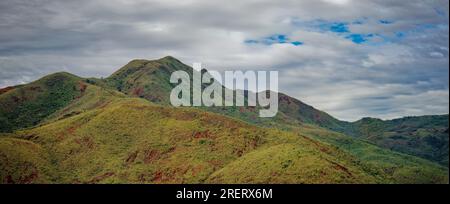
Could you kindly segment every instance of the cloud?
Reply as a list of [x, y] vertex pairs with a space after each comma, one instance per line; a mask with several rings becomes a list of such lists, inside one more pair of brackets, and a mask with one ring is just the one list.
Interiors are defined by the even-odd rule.
[[105, 77], [132, 59], [139, 58], [153, 59], [168, 55], [174, 56], [186, 63], [201, 62], [209, 69], [226, 70], [235, 69], [280, 70], [280, 90], [342, 119], [356, 120], [364, 116], [390, 118], [408, 115], [439, 114], [448, 113], [448, 87], [449, 45], [448, 0], [413, 0], [408, 2], [383, 0], [365, 1], [341, 0], [229, 1], [225, 2], [212, 0], [204, 1], [190, 0], [184, 1], [166, 0], [162, 1], [124, 0], [99, 1], [95, 0], [62, 1], [46, 0], [25, 1], [21, 0], [2, 0], [0, 6], [0, 87], [28, 82], [50, 73], [63, 70], [82, 76]]

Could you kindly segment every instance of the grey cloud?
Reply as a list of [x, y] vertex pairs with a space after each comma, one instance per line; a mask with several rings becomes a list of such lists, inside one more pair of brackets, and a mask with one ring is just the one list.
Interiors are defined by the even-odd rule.
[[[407, 115], [448, 113], [448, 54], [448, 0], [423, 0], [401, 1], [377, 0], [373, 1], [339, 0], [231, 1], [177, 1], [173, 0], [157, 1], [136, 0], [132, 1], [113, 0], [103, 1], [4, 0], [0, 2], [0, 87], [28, 82], [50, 73], [63, 70], [82, 76], [107, 76], [130, 60], [136, 58], [154, 59], [167, 55], [175, 56], [187, 64], [202, 62], [210, 69], [226, 70], [233, 69], [276, 69], [280, 71], [280, 89], [285, 92], [343, 119], [355, 120], [363, 116], [389, 118]], [[392, 38], [390, 42], [386, 42], [373, 46], [363, 44], [358, 45], [334, 33], [309, 30], [297, 25], [293, 21], [307, 22], [321, 19], [330, 22], [352, 22], [363, 19], [363, 24], [349, 26], [350, 31], [356, 33], [375, 33]], [[304, 42], [303, 46], [293, 46], [289, 44], [257, 45], [244, 44], [244, 40], [264, 38], [276, 34], [285, 34], [292, 40]], [[395, 32], [405, 32], [404, 38], [394, 39]], [[390, 20], [393, 24], [380, 24], [378, 20]]]

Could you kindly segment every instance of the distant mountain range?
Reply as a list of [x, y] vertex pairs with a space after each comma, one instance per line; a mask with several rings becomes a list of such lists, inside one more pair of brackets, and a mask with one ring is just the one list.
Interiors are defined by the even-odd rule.
[[106, 79], [83, 78], [67, 73], [55, 73], [28, 84], [0, 89], [0, 182], [5, 183], [448, 183], [448, 115], [411, 117], [386, 121], [370, 118], [365, 118], [352, 123], [339, 120], [296, 99], [279, 92], [279, 112], [275, 118], [258, 118], [258, 107], [184, 107], [176, 108], [169, 105], [169, 93], [175, 85], [168, 82], [173, 71], [182, 70], [192, 74], [195, 70], [172, 57], [165, 57], [157, 60], [133, 60]]

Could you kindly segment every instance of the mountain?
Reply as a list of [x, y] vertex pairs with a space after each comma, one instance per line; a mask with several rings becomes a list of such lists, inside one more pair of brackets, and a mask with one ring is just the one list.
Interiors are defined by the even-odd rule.
[[107, 85], [129, 95], [143, 98], [156, 103], [165, 104], [169, 104], [170, 92], [175, 85], [170, 83], [170, 77], [172, 72], [180, 70], [190, 73], [193, 72], [192, 68], [182, 63], [178, 60], [169, 56], [156, 60], [133, 60], [104, 80]]
[[[448, 115], [444, 116], [416, 117], [420, 122], [412, 122], [399, 124], [398, 121], [412, 121], [411, 117], [389, 121], [384, 121], [377, 119], [372, 120], [367, 118], [354, 122], [348, 122], [339, 120], [324, 112], [317, 109], [283, 93], [279, 93], [279, 111], [276, 117], [267, 119], [258, 117], [258, 112], [260, 107], [207, 107], [202, 109], [222, 114], [264, 127], [274, 127], [292, 130], [302, 124], [311, 124], [334, 131], [349, 135], [360, 139], [364, 139], [379, 146], [393, 150], [417, 156], [448, 166]], [[174, 85], [169, 82], [170, 76], [173, 71], [179, 70], [186, 71], [192, 76], [193, 69], [171, 56], [167, 56], [158, 60], [133, 60], [106, 79], [106, 83], [120, 91], [132, 96], [141, 97], [160, 104], [169, 104], [169, 94]], [[427, 122], [432, 122], [435, 118], [439, 118], [435, 124], [431, 127], [425, 126]]]
[[[149, 101], [164, 105], [170, 104], [169, 95], [175, 84], [171, 84], [169, 80], [172, 72], [179, 70], [185, 71], [190, 75], [192, 81], [192, 73], [196, 71], [189, 66], [184, 64], [180, 61], [170, 56], [155, 60], [133, 60], [105, 79], [101, 84], [114, 88], [128, 95], [147, 99]], [[276, 117], [275, 121], [294, 121], [293, 125], [300, 123], [306, 123], [317, 124], [323, 127], [327, 127], [330, 129], [343, 129], [342, 125], [345, 125], [345, 123], [336, 119], [324, 112], [318, 110], [302, 102], [283, 93], [279, 93], [279, 110], [280, 114]], [[251, 123], [258, 124], [263, 124], [267, 126], [274, 121], [274, 119], [259, 118], [257, 113], [260, 107], [253, 108], [243, 107], [207, 107], [206, 110], [220, 113], [239, 118]]]
[[258, 118], [253, 108], [228, 107], [200, 108], [167, 106], [168, 95], [173, 85], [168, 82], [171, 72], [178, 70], [193, 72], [191, 68], [172, 57], [167, 57], [157, 60], [133, 60], [106, 79], [82, 78], [66, 73], [53, 74], [31, 83], [2, 90], [0, 97], [1, 110], [0, 117], [3, 121], [0, 136], [0, 182], [5, 183], [448, 183], [448, 168], [423, 159], [376, 146], [369, 141], [356, 138], [331, 130], [348, 124], [286, 95], [280, 94], [280, 113], [274, 118]]

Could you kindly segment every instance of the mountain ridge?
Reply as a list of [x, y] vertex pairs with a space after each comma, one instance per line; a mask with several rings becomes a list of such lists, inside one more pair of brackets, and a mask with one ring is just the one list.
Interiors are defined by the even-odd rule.
[[[147, 183], [177, 183], [182, 182], [231, 183], [235, 182], [262, 183], [422, 183], [448, 183], [448, 165], [440, 166], [427, 160], [389, 150], [364, 138], [350, 137], [331, 128], [342, 128], [343, 123], [330, 115], [289, 96], [279, 93], [280, 109], [278, 116], [270, 119], [257, 117], [257, 109], [248, 107], [178, 108], [168, 106], [164, 100], [173, 85], [168, 82], [169, 72], [180, 68], [189, 71], [193, 69], [172, 57], [165, 57], [158, 60], [133, 60], [106, 79], [83, 78], [63, 72], [53, 74], [31, 83], [15, 87], [0, 94], [0, 117], [5, 121], [20, 121], [31, 117], [32, 123], [11, 128], [11, 133], [0, 133], [0, 160], [10, 165], [0, 169], [1, 182], [36, 183], [54, 182], [59, 183], [113, 183], [118, 182]], [[217, 144], [226, 145], [218, 152], [222, 155], [236, 155], [231, 158], [222, 156], [218, 161], [228, 161], [227, 165], [221, 164], [219, 169], [205, 171], [208, 175], [189, 177], [186, 172], [198, 172], [198, 166], [185, 166], [181, 170], [176, 168], [180, 159], [190, 145], [192, 154], [188, 159], [195, 163], [200, 161], [202, 167], [213, 168], [215, 160], [206, 160], [200, 156], [214, 150]], [[280, 176], [270, 180], [243, 174], [239, 166], [251, 164], [265, 175], [271, 171], [279, 172]], [[16, 110], [5, 105], [13, 101], [14, 96], [25, 96], [23, 102], [16, 104], [20, 111], [16, 111], [13, 118], [4, 117], [4, 112]], [[113, 163], [95, 162], [106, 171], [96, 170], [87, 160], [92, 153]], [[234, 150], [230, 147], [239, 147], [245, 144], [245, 148], [257, 146], [259, 137], [264, 137], [267, 145], [262, 149], [252, 149], [248, 152], [240, 149]], [[38, 118], [30, 111], [49, 103], [58, 102]], [[162, 164], [165, 169], [152, 167], [152, 162], [146, 164], [146, 158]], [[168, 148], [158, 149], [150, 145], [160, 140]], [[262, 155], [278, 155], [276, 160], [261, 160]], [[299, 165], [308, 161], [316, 161], [318, 165]], [[143, 175], [143, 169], [151, 170], [152, 175]], [[302, 155], [310, 159], [303, 161], [294, 154]], [[233, 139], [224, 136], [224, 132], [238, 137]], [[180, 148], [176, 154], [171, 149], [174, 145]], [[24, 166], [31, 165], [27, 171], [20, 171]], [[117, 156], [107, 157], [105, 151]], [[66, 176], [66, 172], [72, 172], [75, 176]], [[55, 165], [50, 161], [59, 161], [60, 165]], [[34, 153], [29, 149], [41, 149]], [[323, 168], [336, 169], [327, 172]], [[179, 141], [178, 135], [183, 135], [183, 139]], [[269, 138], [264, 131], [271, 132]], [[222, 122], [211, 126], [214, 121]], [[239, 128], [229, 126], [235, 123]], [[204, 113], [203, 119], [197, 118]], [[122, 167], [130, 166], [131, 170]]]
[[[212, 107], [202, 108], [207, 110], [239, 118], [247, 122], [266, 127], [279, 127], [281, 123], [283, 128], [289, 128], [300, 123], [305, 123], [317, 125], [324, 128], [342, 133], [358, 138], [364, 139], [386, 148], [418, 156], [438, 162], [448, 167], [448, 146], [442, 145], [448, 141], [448, 134], [440, 133], [438, 139], [432, 135], [425, 138], [418, 139], [417, 137], [411, 138], [405, 137], [399, 144], [393, 145], [390, 138], [381, 138], [377, 142], [361, 130], [367, 126], [366, 121], [370, 121], [377, 120], [385, 126], [389, 126], [392, 121], [401, 120], [414, 117], [408, 116], [391, 120], [384, 120], [366, 117], [354, 122], [342, 121], [301, 101], [286, 94], [279, 92], [279, 111], [277, 116], [272, 119], [259, 118], [256, 113], [260, 107], [234, 107], [228, 108]], [[141, 60], [133, 60], [118, 71], [126, 72], [128, 70], [134, 70], [139, 75], [134, 79], [128, 79], [127, 84], [131, 87], [131, 91], [125, 93], [144, 98], [156, 103], [165, 104], [169, 104], [168, 94], [174, 85], [167, 80], [161, 82], [161, 78], [169, 79], [171, 71], [180, 70], [187, 71], [191, 76], [194, 69], [171, 56], [167, 56], [157, 60], [144, 60], [148, 63], [154, 63], [146, 70], [151, 70], [154, 72], [138, 72], [146, 66], [140, 66], [136, 71], [133, 62]], [[147, 83], [155, 79], [150, 77], [151, 80], [146, 79], [142, 84], [140, 81], [142, 76], [153, 75], [158, 79], [156, 85]], [[371, 128], [381, 133], [384, 131], [388, 134], [384, 129], [376, 130], [376, 127]], [[440, 149], [433, 153], [429, 153], [432, 148]], [[105, 80], [114, 80], [114, 74], [109, 77]], [[417, 143], [417, 139], [423, 144], [415, 145], [409, 143]], [[448, 122], [444, 122], [439, 125], [445, 127]], [[429, 116], [418, 116], [416, 118], [426, 118]], [[399, 136], [394, 134], [391, 138], [399, 138]], [[442, 116], [448, 118], [448, 113]], [[163, 69], [160, 73], [156, 71]], [[277, 124], [272, 124], [275, 120]], [[434, 130], [426, 130], [431, 132]], [[432, 140], [435, 142], [427, 142]], [[158, 92], [153, 92], [158, 89]], [[407, 148], [402, 147], [407, 145]]]
[[[403, 137], [404, 133], [399, 134], [395, 133], [401, 131], [391, 127], [388, 132], [384, 127], [389, 126], [394, 121], [402, 120], [406, 118], [431, 118], [427, 116], [406, 117], [390, 120], [383, 120], [374, 118], [366, 117], [354, 122], [349, 122], [340, 120], [297, 99], [280, 92], [279, 94], [279, 111], [277, 116], [269, 119], [265, 118], [259, 118], [257, 112], [262, 107], [199, 107], [202, 109], [226, 115], [243, 120], [250, 123], [264, 127], [274, 127], [288, 129], [293, 129], [300, 124], [304, 123], [311, 124], [334, 131], [349, 135], [356, 138], [363, 139], [383, 147], [428, 159], [439, 163], [448, 166], [448, 146], [444, 145], [448, 139], [448, 130], [445, 134], [445, 128], [439, 132], [437, 138], [431, 134], [435, 130], [432, 128], [424, 131], [428, 131], [424, 138], [414, 137]], [[175, 85], [169, 82], [170, 75], [172, 71], [182, 70], [187, 72], [191, 75], [196, 70], [171, 56], [167, 56], [154, 60], [136, 59], [132, 60], [105, 79], [99, 79], [91, 78], [85, 79], [66, 72], [58, 72], [39, 79], [44, 80], [53, 76], [69, 76], [76, 79], [82, 83], [92, 84], [107, 89], [113, 89], [133, 97], [138, 97], [146, 99], [152, 102], [165, 105], [169, 105], [169, 94], [171, 90]], [[369, 127], [375, 132], [377, 132], [378, 137], [372, 137], [365, 129]], [[447, 118], [447, 122], [442, 122], [438, 125], [448, 128], [448, 114], [441, 116]], [[15, 88], [6, 89], [5, 93], [20, 89], [24, 86], [22, 85]], [[408, 132], [405, 134], [413, 134], [417, 135], [416, 132]], [[378, 121], [379, 125], [375, 125], [374, 121]], [[416, 131], [413, 127], [410, 131]], [[396, 138], [397, 142], [391, 139]], [[388, 136], [381, 137], [383, 134]]]

